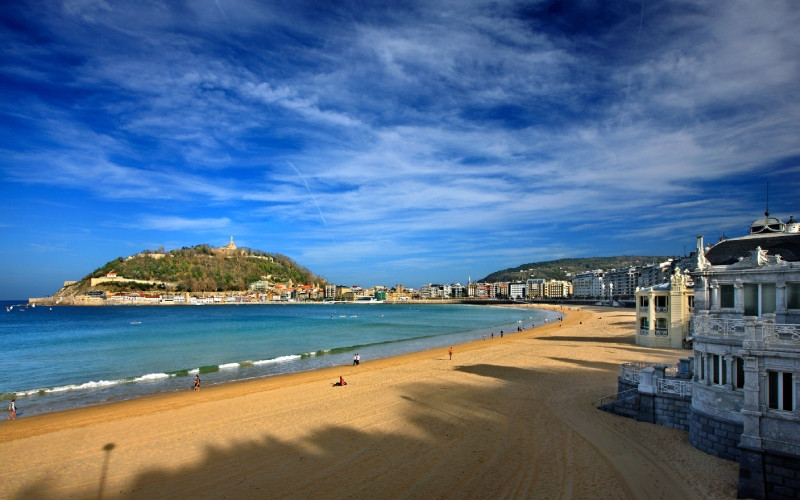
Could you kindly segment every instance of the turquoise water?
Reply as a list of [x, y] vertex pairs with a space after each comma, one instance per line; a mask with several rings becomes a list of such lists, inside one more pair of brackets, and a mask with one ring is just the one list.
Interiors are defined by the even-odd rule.
[[352, 363], [356, 351], [364, 364], [369, 360], [455, 344], [503, 332], [515, 333], [518, 326], [529, 327], [557, 317], [556, 313], [540, 310], [462, 305], [314, 304], [192, 306], [34, 307], [17, 305], [8, 311], [7, 302], [0, 312], [0, 398], [7, 400], [15, 395], [23, 416], [191, 388], [195, 373], [201, 375], [203, 386]]

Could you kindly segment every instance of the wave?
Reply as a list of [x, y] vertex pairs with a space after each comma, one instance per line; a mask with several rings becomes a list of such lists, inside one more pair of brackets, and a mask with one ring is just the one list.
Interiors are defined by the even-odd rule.
[[276, 358], [269, 359], [256, 361], [252, 362], [253, 365], [262, 365], [269, 364], [278, 363], [302, 359], [302, 355], [288, 355], [284, 356], [280, 356]]
[[308, 358], [339, 354], [356, 351], [370, 347], [411, 341], [429, 338], [430, 334], [415, 337], [359, 344], [322, 349], [305, 353], [284, 355], [269, 359], [253, 360], [248, 360], [201, 366], [193, 368], [187, 368], [170, 371], [149, 373], [137, 376], [110, 380], [98, 380], [52, 387], [40, 388], [0, 394], [0, 400], [9, 400], [15, 397], [43, 396], [48, 394], [63, 393], [70, 391], [88, 391], [102, 389], [125, 384], [133, 384], [158, 382], [177, 377], [185, 377], [213, 373], [223, 370], [228, 371], [251, 368], [251, 367], [291, 362]]

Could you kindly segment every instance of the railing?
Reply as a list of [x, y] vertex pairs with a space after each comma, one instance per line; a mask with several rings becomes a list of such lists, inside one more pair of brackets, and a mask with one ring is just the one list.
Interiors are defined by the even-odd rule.
[[776, 324], [769, 322], [764, 322], [762, 331], [763, 339], [767, 346], [800, 346], [800, 325], [796, 324]]
[[[662, 365], [658, 363], [634, 362], [628, 362], [630, 363], [625, 363], [620, 366], [620, 378], [627, 382], [638, 384], [640, 371], [645, 368]], [[667, 366], [665, 370], [665, 377], [675, 377], [678, 373], [678, 367], [673, 365], [674, 366]]]
[[664, 337], [669, 335], [668, 329], [658, 328], [656, 328], [655, 331], [655, 335]]
[[668, 312], [668, 308], [666, 307], [656, 307], [655, 309], [656, 313], [664, 313]]
[[596, 407], [601, 406], [606, 402], [616, 401], [622, 395], [630, 393], [637, 393], [639, 389], [630, 389], [625, 391], [624, 391], [602, 397], [592, 402], [592, 405]]
[[641, 328], [639, 332], [640, 335], [645, 336], [649, 335], [649, 329], [647, 328]]
[[705, 317], [695, 318], [694, 325], [694, 336], [700, 336], [730, 338], [740, 338], [744, 337], [744, 320], [740, 319], [729, 319]]
[[657, 392], [660, 394], [674, 394], [683, 397], [688, 397], [692, 395], [692, 385], [691, 381], [663, 378], [665, 379], [657, 379]]

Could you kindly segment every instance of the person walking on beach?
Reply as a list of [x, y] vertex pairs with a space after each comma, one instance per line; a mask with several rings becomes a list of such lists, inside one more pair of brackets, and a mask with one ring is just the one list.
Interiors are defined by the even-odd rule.
[[449, 359], [452, 360], [453, 351], [453, 347], [451, 346], [449, 349]]
[[10, 413], [8, 417], [7, 416], [7, 420], [12, 420], [16, 419], [16, 410], [15, 399], [12, 399], [10, 404], [9, 407]]
[[201, 380], [200, 379], [199, 374], [197, 374], [195, 379], [194, 382], [194, 390], [197, 391], [200, 389]]
[[356, 366], [360, 364], [360, 355], [357, 353], [354, 355], [353, 366]]

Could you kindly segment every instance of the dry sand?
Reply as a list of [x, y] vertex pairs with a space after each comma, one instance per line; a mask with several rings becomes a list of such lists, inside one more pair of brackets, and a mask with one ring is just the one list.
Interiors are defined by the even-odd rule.
[[[628, 420], [593, 408], [592, 401], [615, 392], [620, 363], [634, 361], [674, 363], [688, 351], [646, 348], [634, 345], [634, 312], [616, 309], [571, 308], [563, 321], [498, 338], [455, 346], [452, 362], [446, 348], [333, 368], [171, 394], [0, 423], [0, 496], [7, 498], [190, 498], [591, 498], [734, 498], [739, 464], [709, 456], [688, 444], [686, 432]], [[349, 384], [344, 387], [331, 387], [341, 374]]]

